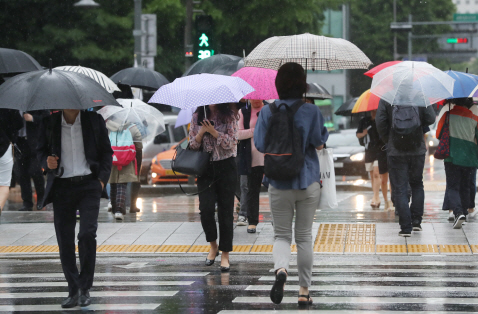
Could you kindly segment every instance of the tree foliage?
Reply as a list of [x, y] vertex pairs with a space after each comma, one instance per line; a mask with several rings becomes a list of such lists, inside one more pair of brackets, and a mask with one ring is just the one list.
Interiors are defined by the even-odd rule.
[[[388, 61], [393, 60], [393, 33], [390, 29], [390, 24], [393, 20], [393, 0], [351, 0], [351, 20], [350, 18], [351, 39], [371, 60], [376, 65]], [[440, 21], [451, 20], [455, 9], [454, 5], [451, 0], [397, 0], [397, 22], [404, 22], [408, 21], [408, 15], [412, 14], [413, 21]], [[371, 80], [365, 79], [363, 75], [364, 71], [352, 70], [351, 89], [352, 95], [357, 96], [370, 87]], [[437, 49], [436, 39], [413, 39], [413, 54], [418, 54], [427, 52], [431, 52]], [[425, 35], [446, 33], [449, 29], [449, 26], [413, 26], [413, 35]], [[397, 41], [398, 53], [403, 54], [407, 54], [408, 44], [408, 33], [397, 33]]]

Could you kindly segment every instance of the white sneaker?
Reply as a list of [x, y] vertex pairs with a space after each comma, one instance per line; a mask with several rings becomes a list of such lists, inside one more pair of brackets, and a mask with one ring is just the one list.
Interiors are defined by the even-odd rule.
[[463, 222], [465, 222], [466, 218], [464, 215], [459, 215], [461, 216], [458, 216], [455, 220], [453, 227], [453, 229], [461, 229]]
[[118, 220], [124, 220], [124, 215], [120, 212], [118, 212], [114, 214], [115, 219]]
[[242, 216], [239, 216], [237, 222], [237, 226], [245, 226], [247, 225], [247, 221], [246, 217]]
[[450, 221], [454, 221], [455, 219], [455, 217], [453, 211], [449, 211], [448, 221], [449, 220]]
[[108, 204], [107, 210], [108, 208], [108, 212], [112, 212], [112, 205], [110, 201]]
[[[472, 208], [468, 210], [469, 214], [468, 217], [470, 218], [474, 218], [478, 212], [478, 210], [476, 208]], [[469, 211], [472, 210], [474, 211]]]

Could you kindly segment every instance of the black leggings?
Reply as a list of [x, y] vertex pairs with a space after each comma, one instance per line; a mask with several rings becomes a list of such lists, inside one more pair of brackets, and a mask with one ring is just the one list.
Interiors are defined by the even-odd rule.
[[[215, 218], [215, 204], [218, 204], [219, 239], [219, 250], [226, 252], [232, 251], [233, 231], [233, 222], [234, 198], [237, 180], [237, 175], [236, 164], [233, 157], [227, 159], [218, 161], [214, 161], [210, 164], [206, 175], [197, 178], [198, 192], [207, 189], [199, 194], [199, 207], [201, 218], [202, 227], [206, 236], [206, 241], [211, 242], [217, 240], [218, 235]], [[212, 182], [214, 182], [211, 187], [207, 188]]]

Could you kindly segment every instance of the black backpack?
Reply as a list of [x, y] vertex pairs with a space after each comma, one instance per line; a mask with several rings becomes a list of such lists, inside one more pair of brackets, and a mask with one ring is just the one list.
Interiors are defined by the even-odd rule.
[[418, 107], [414, 106], [392, 106], [392, 138], [394, 147], [399, 150], [406, 151], [414, 150], [419, 148], [423, 139], [421, 129], [421, 121]]
[[[302, 101], [298, 101], [289, 107], [289, 106], [283, 103], [278, 106], [274, 103], [269, 105], [272, 115], [269, 120], [265, 141], [264, 172], [268, 178], [281, 181], [290, 180], [297, 176], [300, 172], [304, 163], [304, 152], [302, 148], [302, 137], [299, 131], [295, 126], [294, 119], [295, 114], [304, 103]], [[286, 110], [279, 110], [282, 106]]]

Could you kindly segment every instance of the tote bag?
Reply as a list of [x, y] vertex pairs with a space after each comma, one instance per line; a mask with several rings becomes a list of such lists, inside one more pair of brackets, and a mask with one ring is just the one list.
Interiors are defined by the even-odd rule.
[[332, 209], [338, 206], [336, 195], [335, 174], [334, 164], [333, 159], [333, 150], [329, 148], [325, 148], [317, 152], [318, 156], [320, 168], [321, 181], [322, 187], [321, 191], [321, 195], [319, 203], [319, 209]]
[[436, 150], [434, 154], [434, 158], [441, 160], [448, 158], [450, 155], [450, 142], [449, 117], [450, 113], [446, 111], [445, 115], [446, 114], [445, 122], [443, 126], [439, 135], [439, 143]]

